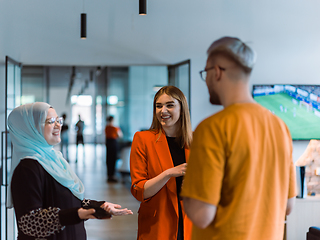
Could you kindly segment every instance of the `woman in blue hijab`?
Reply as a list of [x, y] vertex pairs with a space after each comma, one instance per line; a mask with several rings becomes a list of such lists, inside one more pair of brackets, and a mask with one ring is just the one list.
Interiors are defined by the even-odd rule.
[[8, 207], [14, 207], [18, 226], [18, 240], [29, 239], [86, 240], [86, 232], [84, 226], [84, 220], [88, 219], [99, 218], [103, 219], [109, 218], [113, 215], [125, 215], [132, 214], [131, 210], [123, 209], [119, 205], [101, 201], [88, 200], [83, 198], [84, 192], [84, 187], [81, 181], [73, 171], [60, 152], [52, 148], [61, 141], [60, 136], [61, 127], [63, 123], [63, 119], [57, 116], [56, 112], [49, 104], [40, 102], [26, 104], [15, 108], [8, 117], [8, 127], [13, 146], [11, 177], [9, 191]]

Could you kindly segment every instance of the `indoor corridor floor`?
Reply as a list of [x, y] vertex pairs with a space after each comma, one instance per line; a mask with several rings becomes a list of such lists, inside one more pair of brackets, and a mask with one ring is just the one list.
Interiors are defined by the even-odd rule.
[[85, 226], [87, 231], [87, 240], [135, 240], [137, 233], [137, 213], [139, 206], [139, 202], [130, 194], [130, 182], [123, 183], [120, 175], [117, 175], [118, 183], [106, 183], [106, 150], [104, 145], [85, 144], [84, 149], [82, 145], [79, 145], [78, 150], [78, 160], [76, 163], [76, 149], [75, 145], [69, 145], [69, 160], [71, 166], [82, 181], [85, 187], [85, 198], [96, 200], [103, 200], [109, 202], [120, 204], [123, 208], [127, 208], [133, 210], [133, 215], [125, 216], [117, 216], [107, 220], [102, 220], [92, 219], [85, 222]]

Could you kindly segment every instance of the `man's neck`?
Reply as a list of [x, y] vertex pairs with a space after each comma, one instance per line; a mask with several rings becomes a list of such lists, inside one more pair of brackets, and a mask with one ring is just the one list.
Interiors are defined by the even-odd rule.
[[226, 89], [223, 94], [221, 94], [222, 97], [221, 102], [224, 107], [225, 108], [233, 104], [240, 103], [253, 103], [255, 102], [249, 90], [249, 88], [247, 84], [245, 83], [241, 83], [239, 84], [233, 84], [231, 85], [227, 88]]

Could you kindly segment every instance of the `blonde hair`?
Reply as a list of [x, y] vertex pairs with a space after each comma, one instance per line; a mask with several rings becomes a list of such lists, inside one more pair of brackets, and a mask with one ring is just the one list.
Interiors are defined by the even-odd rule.
[[257, 56], [256, 52], [238, 38], [232, 37], [223, 37], [213, 42], [207, 51], [208, 57], [210, 59], [219, 54], [224, 56], [228, 58], [239, 66], [246, 74], [250, 74], [253, 68], [256, 61]]
[[192, 140], [192, 129], [191, 125], [189, 109], [186, 97], [180, 89], [174, 86], [163, 86], [155, 95], [153, 105], [153, 118], [151, 126], [149, 130], [152, 131], [158, 131], [159, 133], [159, 138], [162, 133], [162, 126], [156, 116], [156, 102], [161, 95], [166, 94], [171, 97], [177, 100], [180, 104], [180, 117], [178, 123], [180, 124], [180, 128], [178, 130], [176, 137], [177, 142], [178, 142], [182, 149], [184, 147], [189, 148], [191, 144]]

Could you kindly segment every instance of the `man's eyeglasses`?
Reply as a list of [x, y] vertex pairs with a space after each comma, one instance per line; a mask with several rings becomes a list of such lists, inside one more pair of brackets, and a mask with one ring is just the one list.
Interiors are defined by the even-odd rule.
[[[206, 81], [207, 73], [207, 71], [211, 70], [215, 68], [215, 66], [212, 67], [207, 69], [205, 69], [199, 72], [200, 74], [201, 79], [205, 81]], [[227, 70], [226, 69], [219, 66], [218, 67], [219, 69], [223, 71]]]
[[50, 125], [54, 123], [59, 123], [62, 127], [63, 123], [63, 119], [64, 118], [60, 117], [53, 118], [55, 117], [48, 119], [44, 122], [47, 124], [51, 124]]

